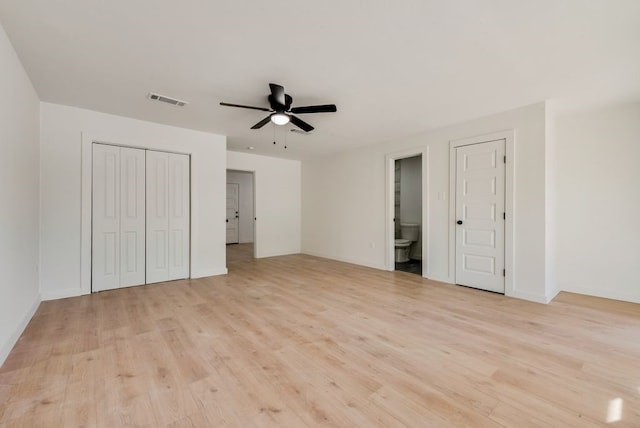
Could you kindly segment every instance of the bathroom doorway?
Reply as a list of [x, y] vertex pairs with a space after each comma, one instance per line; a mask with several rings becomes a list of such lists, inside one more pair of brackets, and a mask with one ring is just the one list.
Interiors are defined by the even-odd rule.
[[226, 232], [227, 237], [226, 246], [227, 266], [248, 261], [255, 258], [255, 185], [253, 172], [233, 170], [226, 170], [227, 187]]
[[423, 208], [422, 197], [423, 193], [422, 166], [423, 162], [422, 154], [394, 159], [393, 190], [393, 244], [394, 250], [393, 254], [394, 260], [393, 265], [395, 270], [421, 275], [423, 274], [423, 256], [422, 252], [423, 244], [422, 240]]

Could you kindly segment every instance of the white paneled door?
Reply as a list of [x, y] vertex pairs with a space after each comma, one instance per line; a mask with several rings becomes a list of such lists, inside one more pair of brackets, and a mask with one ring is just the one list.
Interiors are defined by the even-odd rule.
[[146, 157], [147, 206], [146, 229], [147, 238], [146, 243], [146, 276], [148, 284], [168, 280], [169, 276], [168, 257], [169, 242], [168, 238], [169, 230], [169, 204], [168, 197], [169, 153], [149, 151]]
[[93, 144], [93, 188], [92, 207], [93, 219], [92, 242], [92, 291], [99, 291], [128, 286], [145, 284], [145, 183], [144, 179], [145, 157], [145, 150], [116, 147], [102, 144]]
[[95, 143], [93, 147], [92, 208], [92, 292], [189, 277], [190, 219], [190, 168], [188, 155], [175, 154], [114, 146]]
[[120, 174], [121, 178], [120, 211], [120, 286], [124, 287], [145, 284], [145, 171], [145, 151], [140, 149], [124, 148], [120, 149]]
[[226, 190], [227, 194], [226, 201], [226, 243], [229, 244], [239, 243], [239, 183], [227, 183]]
[[456, 225], [456, 259], [455, 280], [457, 284], [503, 293], [505, 289], [504, 272], [505, 188], [505, 140], [498, 140], [485, 143], [456, 147], [456, 193], [455, 197]]
[[189, 156], [178, 154], [169, 154], [169, 248], [169, 280], [189, 278], [190, 231], [190, 161]]
[[147, 151], [147, 166], [146, 170], [147, 180], [147, 243], [146, 247], [147, 261], [147, 284], [176, 279], [187, 278], [189, 274], [190, 225], [189, 221], [190, 215], [189, 157], [186, 155]]

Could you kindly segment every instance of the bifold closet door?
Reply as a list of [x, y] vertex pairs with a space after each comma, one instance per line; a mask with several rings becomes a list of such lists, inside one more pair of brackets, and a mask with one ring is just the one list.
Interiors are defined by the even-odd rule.
[[121, 191], [120, 200], [120, 286], [124, 287], [145, 284], [145, 232], [145, 209], [146, 205], [145, 196], [145, 150], [128, 148], [120, 148]]
[[190, 159], [188, 155], [173, 154], [169, 154], [169, 228], [170, 232], [169, 237], [169, 280], [189, 278], [190, 232]]
[[145, 283], [145, 177], [144, 173], [145, 163], [145, 150], [125, 148], [100, 144], [93, 144], [92, 210], [92, 291], [100, 291]]
[[189, 157], [185, 155], [148, 151], [146, 159], [147, 207], [147, 215], [146, 228], [147, 232], [146, 249], [146, 283], [152, 283], [176, 279], [187, 278], [189, 274], [189, 195], [190, 190], [189, 179]]

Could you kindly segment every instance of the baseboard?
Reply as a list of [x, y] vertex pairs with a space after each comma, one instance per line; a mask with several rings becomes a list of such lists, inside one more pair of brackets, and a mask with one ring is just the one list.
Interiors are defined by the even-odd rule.
[[212, 276], [224, 275], [228, 273], [228, 271], [226, 267], [224, 268], [219, 268], [207, 270], [192, 271], [191, 274], [191, 278], [193, 279]]
[[531, 293], [518, 291], [513, 291], [508, 294], [505, 294], [506, 296], [531, 301], [537, 303], [547, 304], [553, 297], [549, 298], [548, 296]]
[[290, 255], [301, 254], [300, 250], [296, 248], [297, 249], [286, 250], [268, 253], [260, 253], [256, 255], [256, 258], [263, 258], [272, 257], [285, 256]]
[[383, 264], [382, 266], [365, 262], [347, 258], [333, 256], [315, 252], [307, 251], [303, 251], [302, 254], [338, 261], [367, 267], [380, 270], [386, 270]]
[[573, 286], [575, 287], [570, 287], [562, 288], [562, 291], [590, 296], [623, 301], [634, 303], [640, 303], [640, 293], [630, 293], [618, 292], [615, 290], [610, 290], [604, 291], [587, 287]]
[[37, 310], [41, 302], [41, 297], [38, 293], [35, 300], [32, 304], [28, 311], [23, 318], [16, 328], [12, 335], [10, 336], [8, 341], [1, 346], [0, 351], [0, 367], [3, 365], [6, 359], [24, 331]]
[[551, 293], [546, 296], [546, 302], [544, 303], [550, 303], [560, 292], [560, 290], [558, 289], [554, 289]]
[[58, 290], [51, 292], [41, 292], [42, 297], [42, 301], [56, 300], [66, 298], [75, 297], [83, 295], [82, 290], [78, 288], [74, 288], [72, 289], [68, 289]]

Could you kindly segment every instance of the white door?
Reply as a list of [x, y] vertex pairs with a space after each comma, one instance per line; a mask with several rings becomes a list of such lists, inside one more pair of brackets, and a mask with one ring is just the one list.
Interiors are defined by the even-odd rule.
[[169, 280], [188, 278], [189, 274], [190, 234], [190, 160], [188, 155], [174, 154], [169, 154], [169, 184], [168, 188], [169, 194], [169, 249], [168, 253], [169, 257]]
[[120, 235], [120, 286], [124, 287], [145, 284], [145, 151], [140, 149], [124, 148], [120, 149]]
[[146, 248], [147, 261], [146, 266], [146, 283], [152, 283], [189, 277], [190, 219], [190, 182], [189, 155], [172, 154], [161, 152], [147, 151], [146, 164], [147, 206], [146, 229], [147, 233]]
[[505, 139], [478, 144], [456, 147], [456, 193], [455, 197], [456, 229], [456, 284], [504, 293], [504, 235], [505, 223], [504, 219], [505, 195]]
[[146, 214], [146, 282], [152, 283], [169, 280], [169, 258], [168, 254], [169, 242], [169, 202], [168, 198], [169, 168], [169, 153], [148, 151], [146, 155], [146, 194], [147, 207]]
[[232, 244], [239, 242], [239, 183], [227, 183], [226, 221], [226, 244]]
[[119, 254], [120, 242], [120, 163], [119, 148], [95, 143], [92, 148], [92, 170], [93, 174], [92, 185], [92, 291], [98, 291], [111, 289], [120, 287], [120, 259]]
[[93, 225], [92, 230], [92, 291], [100, 291], [145, 283], [145, 213], [144, 150], [124, 148], [95, 143], [92, 148], [93, 153], [92, 202]]

